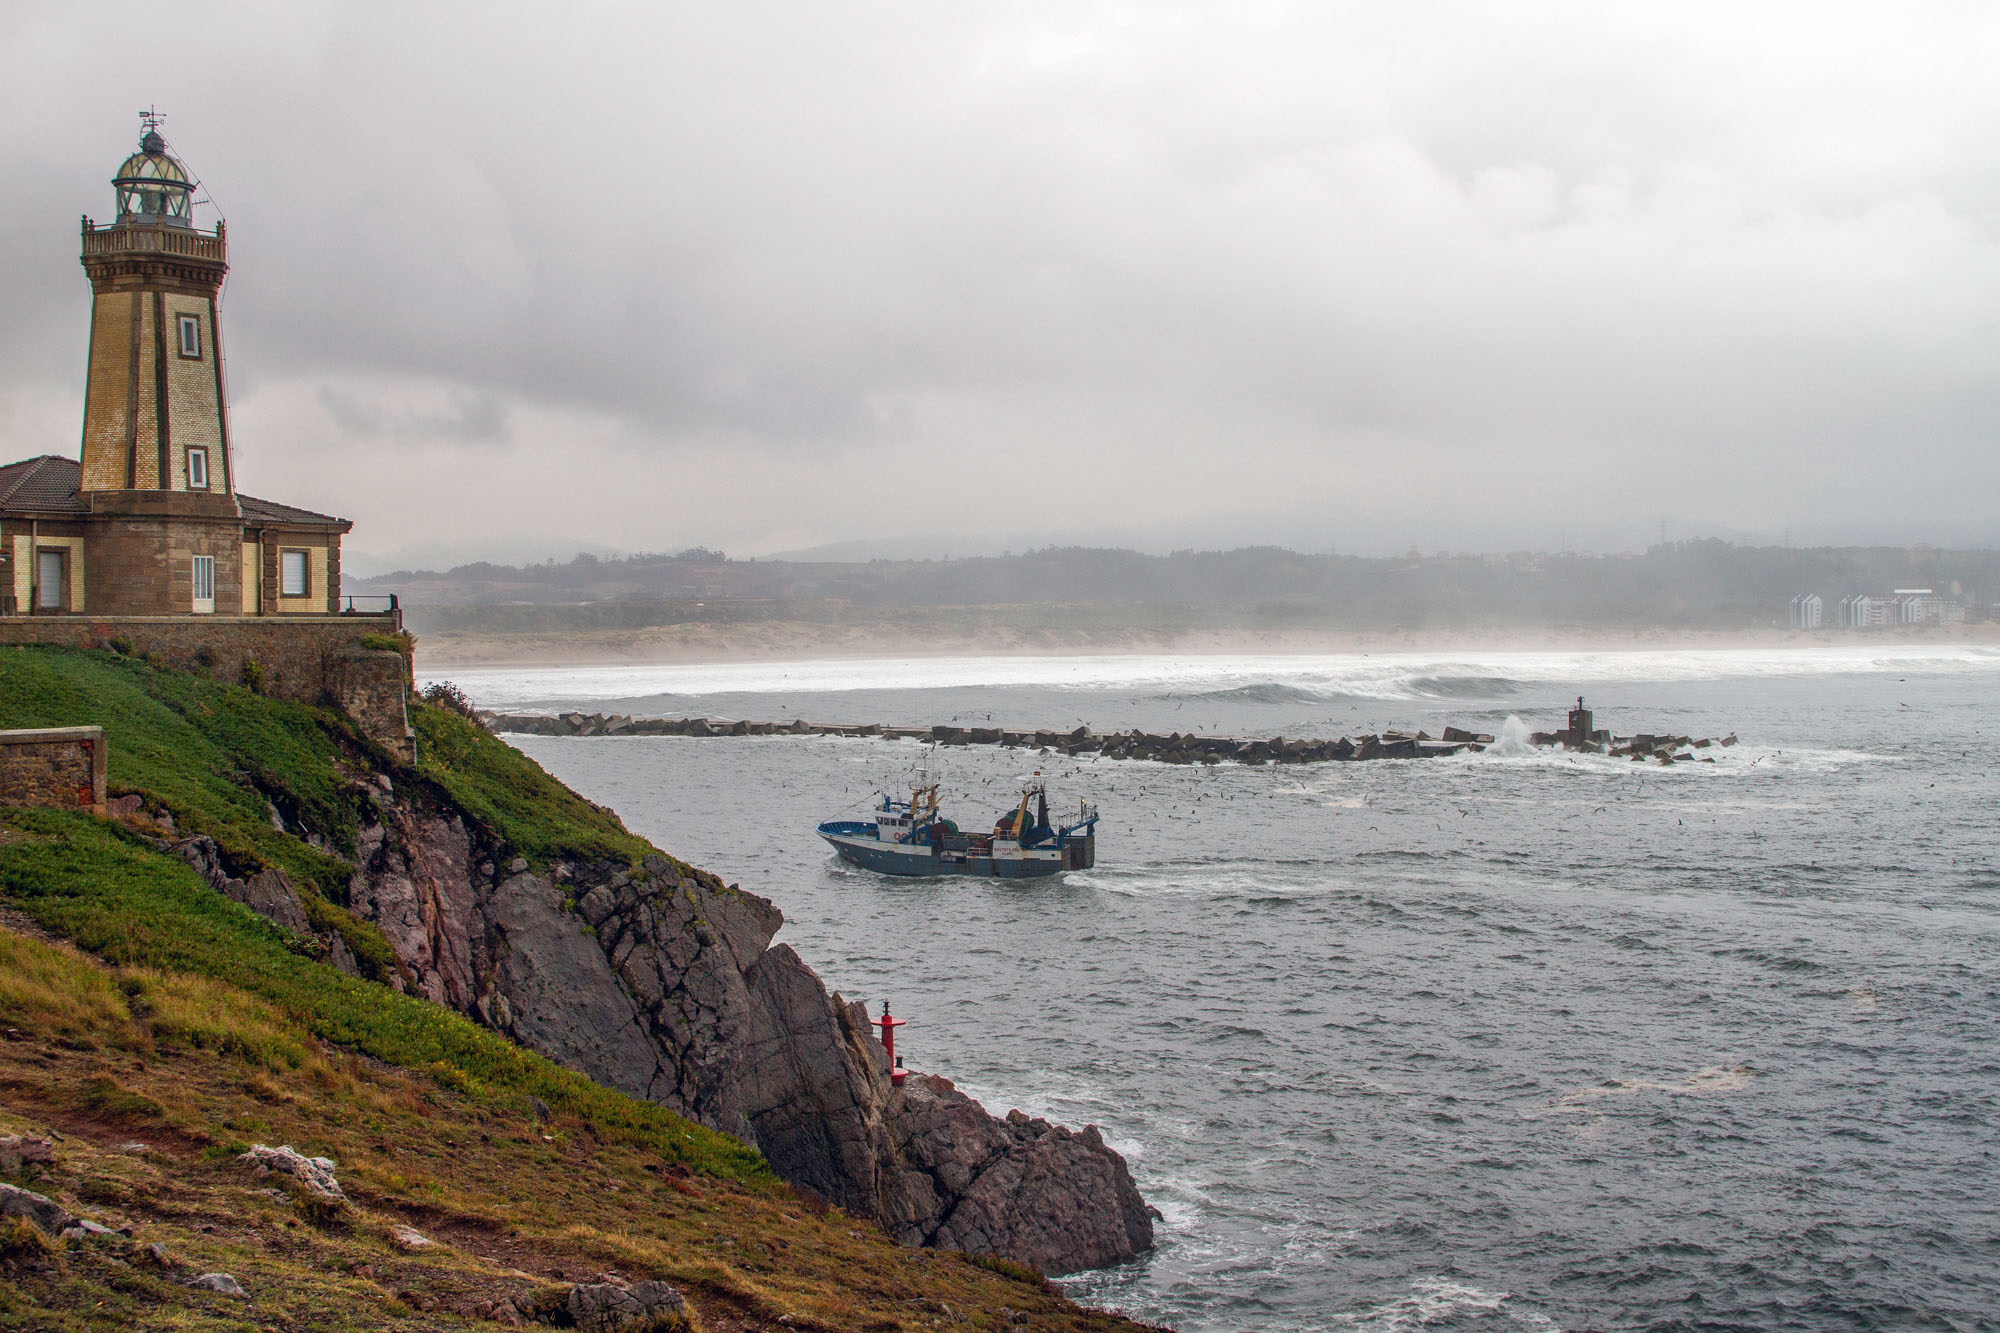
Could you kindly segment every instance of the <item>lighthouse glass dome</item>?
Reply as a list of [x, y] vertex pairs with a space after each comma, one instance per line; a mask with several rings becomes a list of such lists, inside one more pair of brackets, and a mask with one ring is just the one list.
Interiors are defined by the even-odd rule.
[[165, 143], [156, 132], [149, 130], [141, 141], [140, 151], [127, 158], [112, 181], [116, 192], [119, 220], [162, 222], [183, 226], [190, 225], [192, 184], [183, 165], [166, 152]]

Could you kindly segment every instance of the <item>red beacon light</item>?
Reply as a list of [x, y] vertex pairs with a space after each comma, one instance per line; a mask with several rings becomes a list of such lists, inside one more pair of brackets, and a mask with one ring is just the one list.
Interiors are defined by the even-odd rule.
[[890, 1081], [892, 1086], [899, 1087], [904, 1083], [907, 1074], [902, 1061], [895, 1053], [894, 1028], [906, 1025], [905, 1020], [895, 1018], [891, 1015], [889, 1003], [885, 1000], [881, 1017], [874, 1022], [881, 1028], [881, 1041], [890, 1066]]

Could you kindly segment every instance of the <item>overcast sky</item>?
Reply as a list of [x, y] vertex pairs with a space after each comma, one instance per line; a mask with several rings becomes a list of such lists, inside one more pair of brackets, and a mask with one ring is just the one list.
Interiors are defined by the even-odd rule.
[[0, 455], [76, 451], [89, 317], [75, 218], [112, 216], [111, 177], [149, 102], [230, 223], [224, 329], [240, 470], [248, 491], [353, 517], [352, 551], [566, 558], [581, 546], [662, 551], [700, 543], [745, 555], [850, 541], [972, 548], [1070, 539], [1178, 548], [1271, 540], [1318, 550], [1642, 547], [1668, 527], [1822, 541], [2000, 542], [2000, 5], [1968, 4], [805, 4], [10, 4], [0, 9], [5, 321], [0, 324]]

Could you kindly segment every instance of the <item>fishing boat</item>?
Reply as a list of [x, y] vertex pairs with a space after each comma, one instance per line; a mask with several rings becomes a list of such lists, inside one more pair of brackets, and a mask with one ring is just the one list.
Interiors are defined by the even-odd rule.
[[907, 800], [885, 792], [872, 821], [836, 820], [818, 824], [817, 831], [845, 861], [878, 873], [911, 877], [973, 876], [1003, 878], [1036, 878], [1094, 866], [1097, 808], [1081, 801], [1074, 815], [1052, 822], [1045, 783], [1038, 778], [1025, 785], [1018, 804], [998, 820], [990, 834], [969, 833], [941, 815], [937, 782], [925, 771], [912, 779]]

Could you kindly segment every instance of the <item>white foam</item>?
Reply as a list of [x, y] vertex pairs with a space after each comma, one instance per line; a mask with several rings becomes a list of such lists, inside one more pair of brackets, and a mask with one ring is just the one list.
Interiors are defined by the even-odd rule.
[[1748, 1065], [1731, 1067], [1711, 1066], [1694, 1072], [1677, 1082], [1642, 1079], [1617, 1080], [1574, 1089], [1563, 1094], [1554, 1105], [1544, 1108], [1546, 1112], [1556, 1114], [1583, 1113], [1595, 1114], [1595, 1104], [1601, 1099], [1644, 1092], [1658, 1092], [1673, 1095], [1702, 1095], [1739, 1090], [1749, 1085], [1756, 1073]]
[[1392, 1333], [1429, 1326], [1461, 1313], [1488, 1313], [1500, 1311], [1510, 1293], [1494, 1293], [1441, 1277], [1417, 1278], [1408, 1294], [1369, 1309], [1329, 1318], [1329, 1327], [1368, 1330], [1372, 1333]]
[[1974, 645], [1905, 646], [1889, 657], [1872, 645], [1775, 649], [1546, 652], [1332, 654], [995, 656], [697, 664], [643, 664], [588, 667], [471, 667], [450, 671], [450, 678], [485, 707], [508, 708], [551, 699], [580, 702], [656, 695], [807, 694], [844, 691], [1026, 686], [1086, 690], [1206, 693], [1277, 683], [1319, 695], [1404, 700], [1435, 698], [1439, 678], [1578, 684], [1819, 675], [1832, 673], [1955, 674], [2000, 671], [2000, 649]]

